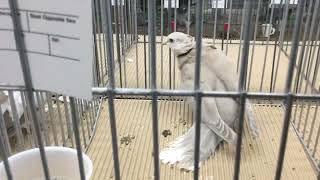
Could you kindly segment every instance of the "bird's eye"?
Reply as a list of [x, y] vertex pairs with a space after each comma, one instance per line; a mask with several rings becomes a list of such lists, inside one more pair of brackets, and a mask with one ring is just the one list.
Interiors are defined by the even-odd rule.
[[174, 42], [174, 40], [170, 38], [169, 41], [170, 42], [172, 42], [170, 43]]

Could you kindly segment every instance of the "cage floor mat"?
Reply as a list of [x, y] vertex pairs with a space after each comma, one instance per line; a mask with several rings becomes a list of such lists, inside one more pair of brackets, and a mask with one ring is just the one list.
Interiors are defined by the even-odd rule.
[[[151, 101], [147, 100], [131, 100], [119, 99], [115, 101], [115, 109], [117, 128], [119, 149], [120, 169], [122, 179], [153, 179], [152, 135]], [[281, 107], [268, 105], [254, 105], [254, 111], [257, 122], [261, 132], [260, 138], [256, 139], [251, 138], [245, 125], [242, 153], [240, 175], [240, 179], [249, 179], [253, 180], [268, 179], [273, 179], [275, 173], [284, 112]], [[104, 103], [100, 118], [98, 122], [95, 135], [87, 153], [93, 161], [94, 169], [92, 179], [97, 180], [114, 179], [112, 149], [110, 126], [107, 103]], [[160, 151], [164, 148], [177, 137], [185, 133], [191, 125], [192, 121], [192, 113], [190, 108], [182, 101], [159, 101], [158, 107], [159, 117]], [[282, 177], [284, 179], [315, 179], [316, 175], [292, 127], [290, 127]], [[212, 156], [200, 167], [200, 179], [232, 179], [235, 156], [235, 147], [227, 144], [223, 143], [213, 156]], [[183, 180], [192, 179], [194, 173], [182, 171], [178, 167], [161, 164], [160, 169], [161, 179], [179, 179]]]

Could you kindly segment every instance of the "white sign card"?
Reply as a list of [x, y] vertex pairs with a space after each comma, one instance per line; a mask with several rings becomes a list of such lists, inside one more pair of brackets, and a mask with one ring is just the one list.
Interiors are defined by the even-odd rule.
[[[225, 5], [225, 0], [212, 0], [212, 8], [221, 8], [219, 9], [224, 8]], [[227, 4], [228, 2], [229, 1], [226, 2]], [[218, 2], [218, 6], [217, 4]]]
[[[281, 2], [281, 0], [271, 0], [271, 4], [280, 4]], [[289, 4], [298, 4], [298, 0], [289, 0]], [[282, 4], [285, 4], [286, 2], [286, 0], [282, 0]]]
[[[92, 68], [93, 54], [93, 46], [92, 23], [91, 0], [85, 0], [81, 1], [73, 0], [66, 1], [62, 0], [27, 0], [18, 0], [19, 11], [22, 22], [22, 27], [26, 44], [26, 48], [30, 66], [32, 81], [35, 89], [41, 90], [45, 90], [85, 99], [90, 100], [92, 97], [91, 89], [93, 76]], [[0, 0], [0, 82], [0, 86], [25, 86], [24, 82], [18, 52], [16, 46], [13, 30], [13, 26], [8, 0]]]
[[[120, 1], [121, 1], [121, 5], [124, 6], [124, 0], [117, 0], [117, 5], [120, 5]], [[114, 6], [115, 6], [115, 0], [111, 0], [111, 5]]]
[[[179, 8], [179, 0], [171, 0], [171, 8]], [[170, 0], [164, 0], [164, 8], [168, 8], [169, 1], [168, 3], [168, 1]]]

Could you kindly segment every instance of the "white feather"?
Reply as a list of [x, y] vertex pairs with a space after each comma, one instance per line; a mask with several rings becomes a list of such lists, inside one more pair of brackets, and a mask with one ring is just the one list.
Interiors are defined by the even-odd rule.
[[[239, 115], [239, 105], [233, 98], [212, 98], [204, 97], [202, 99], [201, 122], [200, 147], [200, 163], [210, 157], [214, 152], [219, 143], [224, 140], [235, 145], [237, 140], [237, 135], [234, 131], [238, 123]], [[211, 45], [204, 42], [201, 57], [200, 89], [206, 91], [236, 91], [238, 78], [234, 67], [234, 63], [229, 60], [225, 54]], [[166, 42], [178, 58], [177, 59], [181, 75], [181, 88], [193, 90], [194, 83], [195, 57], [196, 52], [194, 39], [190, 36], [179, 32], [174, 32], [169, 35]], [[186, 134], [180, 137], [160, 153], [160, 158], [163, 163], [176, 164], [181, 168], [189, 170], [193, 170], [194, 166], [195, 129], [195, 125], [193, 125]], [[258, 135], [258, 129], [254, 120], [251, 106], [249, 100], [246, 104], [246, 108], [248, 112], [248, 122], [253, 135]], [[187, 98], [188, 102], [194, 105], [193, 98]]]

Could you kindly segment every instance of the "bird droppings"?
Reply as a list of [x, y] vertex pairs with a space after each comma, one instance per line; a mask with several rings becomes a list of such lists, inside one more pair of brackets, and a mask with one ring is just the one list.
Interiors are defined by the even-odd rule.
[[180, 167], [180, 171], [184, 173], [190, 173], [191, 171], [187, 169], [181, 168]]
[[249, 145], [250, 149], [253, 149], [253, 146], [250, 142]]
[[121, 144], [129, 145], [132, 141], [134, 138], [135, 140], [135, 136], [125, 136], [121, 138], [120, 141]]
[[172, 133], [170, 129], [166, 130], [164, 130], [162, 131], [162, 135], [165, 137], [172, 135]]

